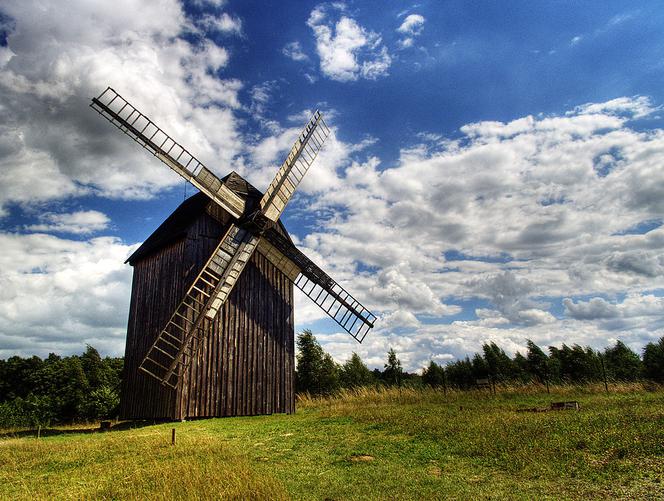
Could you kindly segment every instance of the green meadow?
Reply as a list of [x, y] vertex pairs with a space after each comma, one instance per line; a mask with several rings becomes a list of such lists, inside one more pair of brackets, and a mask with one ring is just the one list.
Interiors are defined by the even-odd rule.
[[[178, 423], [118, 423], [112, 431], [102, 433], [72, 426], [42, 431], [39, 439], [35, 431], [6, 430], [0, 439], [0, 499], [329, 499], [664, 499], [664, 388], [636, 384], [612, 387], [607, 395], [601, 387], [553, 387], [550, 395], [541, 390], [500, 389], [495, 397], [487, 392], [450, 392], [402, 389], [362, 390], [327, 399], [299, 399], [297, 414], [202, 420]], [[546, 409], [554, 401], [579, 401], [581, 410], [522, 412], [518, 409]], [[171, 429], [176, 428], [176, 445], [171, 444]]]

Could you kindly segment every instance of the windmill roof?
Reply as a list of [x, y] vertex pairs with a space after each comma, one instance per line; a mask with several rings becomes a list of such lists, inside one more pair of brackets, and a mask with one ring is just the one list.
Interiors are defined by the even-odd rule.
[[[181, 203], [169, 217], [161, 224], [125, 262], [133, 265], [138, 261], [169, 244], [185, 236], [189, 227], [194, 220], [206, 211], [207, 206], [214, 202], [202, 192], [198, 192]], [[262, 192], [256, 188], [234, 171], [220, 180], [229, 188], [246, 201], [248, 211], [257, 204], [263, 196]], [[288, 234], [282, 223], [278, 220], [277, 231], [288, 238]]]

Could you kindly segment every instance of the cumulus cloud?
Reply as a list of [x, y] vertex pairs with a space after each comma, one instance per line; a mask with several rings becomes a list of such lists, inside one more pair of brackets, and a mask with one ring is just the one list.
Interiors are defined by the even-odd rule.
[[27, 225], [25, 229], [34, 232], [51, 232], [66, 233], [80, 235], [84, 235], [98, 232], [107, 228], [110, 220], [104, 213], [93, 210], [87, 211], [79, 211], [71, 213], [43, 213], [38, 216], [40, 223], [32, 225]]
[[[309, 193], [308, 211], [319, 219], [319, 229], [308, 234], [302, 243], [305, 250], [386, 321], [365, 341], [368, 358], [380, 359], [400, 320], [412, 325], [400, 347], [410, 352], [409, 360], [420, 359], [422, 351], [454, 339], [454, 349], [439, 352], [457, 356], [465, 349], [472, 352], [480, 347], [483, 333], [505, 347], [522, 348], [526, 338], [537, 334], [543, 343], [579, 342], [603, 347], [616, 331], [636, 348], [664, 332], [653, 316], [631, 317], [616, 315], [598, 301], [586, 307], [565, 301], [569, 319], [557, 318], [552, 307], [557, 298], [623, 294], [636, 298], [648, 297], [648, 291], [664, 288], [663, 262], [664, 229], [660, 226], [641, 233], [630, 230], [645, 221], [661, 220], [664, 179], [664, 133], [658, 129], [644, 131], [631, 127], [630, 121], [656, 111], [648, 98], [634, 97], [584, 105], [558, 116], [527, 116], [508, 122], [481, 122], [461, 127], [463, 136], [457, 139], [437, 138], [403, 150], [396, 165], [386, 167], [362, 149], [353, 151], [353, 145], [339, 143], [335, 170], [323, 191]], [[468, 320], [448, 322], [444, 318], [459, 311], [446, 308], [446, 298], [485, 301]], [[438, 315], [437, 327], [417, 326], [408, 312], [421, 322], [425, 315]], [[330, 346], [340, 354], [350, 346], [334, 336]], [[613, 158], [609, 169], [597, 169], [598, 160], [607, 154]], [[605, 316], [583, 319], [584, 311], [604, 308]], [[450, 261], [443, 257], [452, 250], [458, 257]], [[372, 272], [357, 272], [368, 267]]]
[[51, 352], [62, 353], [80, 352], [82, 346], [88, 342], [108, 354], [121, 355], [123, 351], [131, 281], [131, 269], [122, 263], [133, 249], [114, 238], [102, 237], [84, 241], [74, 241], [43, 234], [21, 234], [0, 233], [0, 245], [3, 249], [0, 259], [0, 359], [19, 353], [29, 353], [44, 356]]
[[[0, 204], [46, 201], [87, 194], [124, 198], [145, 198], [177, 182], [178, 177], [145, 158], [145, 154], [92, 113], [88, 106], [89, 100], [110, 84], [182, 143], [188, 145], [203, 161], [215, 159], [214, 166], [226, 167], [241, 150], [233, 110], [239, 107], [237, 95], [241, 85], [238, 80], [218, 78], [218, 73], [228, 62], [228, 51], [207, 40], [191, 42], [180, 36], [190, 25], [176, 0], [162, 0], [150, 3], [123, 0], [115, 3], [78, 1], [70, 2], [67, 7], [31, 2], [4, 2], [0, 10], [12, 21], [0, 67], [0, 103], [3, 119], [0, 129]], [[212, 122], [215, 126], [215, 135], [208, 135]], [[71, 18], [78, 19], [74, 29]]]
[[391, 57], [378, 34], [363, 27], [355, 20], [343, 13], [344, 9], [343, 4], [337, 4], [327, 5], [323, 4], [316, 7], [311, 13], [307, 23], [314, 33], [322, 73], [331, 79], [344, 82], [358, 80], [359, 78], [374, 79], [387, 75], [391, 62]]
[[620, 302], [610, 302], [600, 297], [594, 297], [587, 301], [579, 301], [575, 302], [568, 297], [563, 300], [566, 315], [576, 320], [591, 322], [596, 322], [604, 329], [608, 331], [649, 331], [654, 333], [661, 332], [664, 327], [664, 297], [648, 294], [641, 294], [631, 293]]

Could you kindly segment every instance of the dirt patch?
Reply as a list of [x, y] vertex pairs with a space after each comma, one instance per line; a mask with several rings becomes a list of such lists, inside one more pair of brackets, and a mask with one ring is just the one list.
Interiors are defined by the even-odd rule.
[[349, 458], [351, 462], [370, 462], [374, 460], [375, 459], [373, 456], [369, 455], [354, 455]]
[[442, 473], [442, 471], [440, 467], [436, 466], [431, 466], [430, 468], [429, 466], [428, 472], [429, 474], [438, 478], [441, 477]]

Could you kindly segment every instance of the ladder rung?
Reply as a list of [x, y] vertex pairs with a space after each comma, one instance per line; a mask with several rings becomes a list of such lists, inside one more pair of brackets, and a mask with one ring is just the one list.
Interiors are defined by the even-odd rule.
[[161, 334], [165, 334], [179, 343], [181, 343], [184, 341], [179, 338], [173, 335], [167, 331], [165, 330], [163, 330]]
[[199, 292], [207, 297], [210, 297], [210, 294], [206, 293], [206, 292], [200, 289], [194, 285], [193, 287], [192, 285], [192, 289], [199, 291]]
[[216, 287], [216, 284], [211, 283], [203, 278], [204, 277], [200, 276], [197, 281], [199, 280], [203, 282], [213, 288]]
[[177, 316], [181, 318], [185, 321], [191, 324], [192, 324], [195, 322], [182, 315], [176, 311], [174, 313], [174, 316]]
[[202, 302], [198, 300], [192, 296], [188, 294], [187, 295], [186, 297], [190, 299], [201, 306], [205, 306], [205, 303]]
[[180, 326], [171, 320], [170, 319], [168, 324], [173, 325], [180, 330], [184, 332], [186, 332], [186, 329]]
[[168, 368], [159, 363], [152, 359], [148, 357], [147, 356], [144, 360], [150, 361], [150, 362], [159, 367], [167, 371], [169, 370]]
[[159, 376], [150, 371], [141, 365], [140, 367], [139, 365], [139, 370], [141, 370], [156, 379], [160, 381], [164, 380], [162, 376]]
[[219, 276], [211, 271], [210, 272], [211, 268], [207, 267], [208, 268], [203, 269], [202, 273], [204, 273], [213, 278], [214, 280], [219, 281]]
[[[181, 348], [179, 347], [167, 340], [163, 337], [160, 336], [160, 339], [157, 341], [160, 342], [165, 343], [170, 346], [177, 350], [178, 350]], [[156, 344], [155, 345], [156, 347]]]
[[181, 303], [181, 306], [185, 306], [190, 309], [196, 313], [198, 313], [199, 310], [193, 306], [185, 302]]
[[169, 357], [170, 359], [175, 360], [176, 358], [176, 356], [175, 356], [164, 350], [163, 350], [156, 345], [154, 345], [153, 348], [159, 351]]

